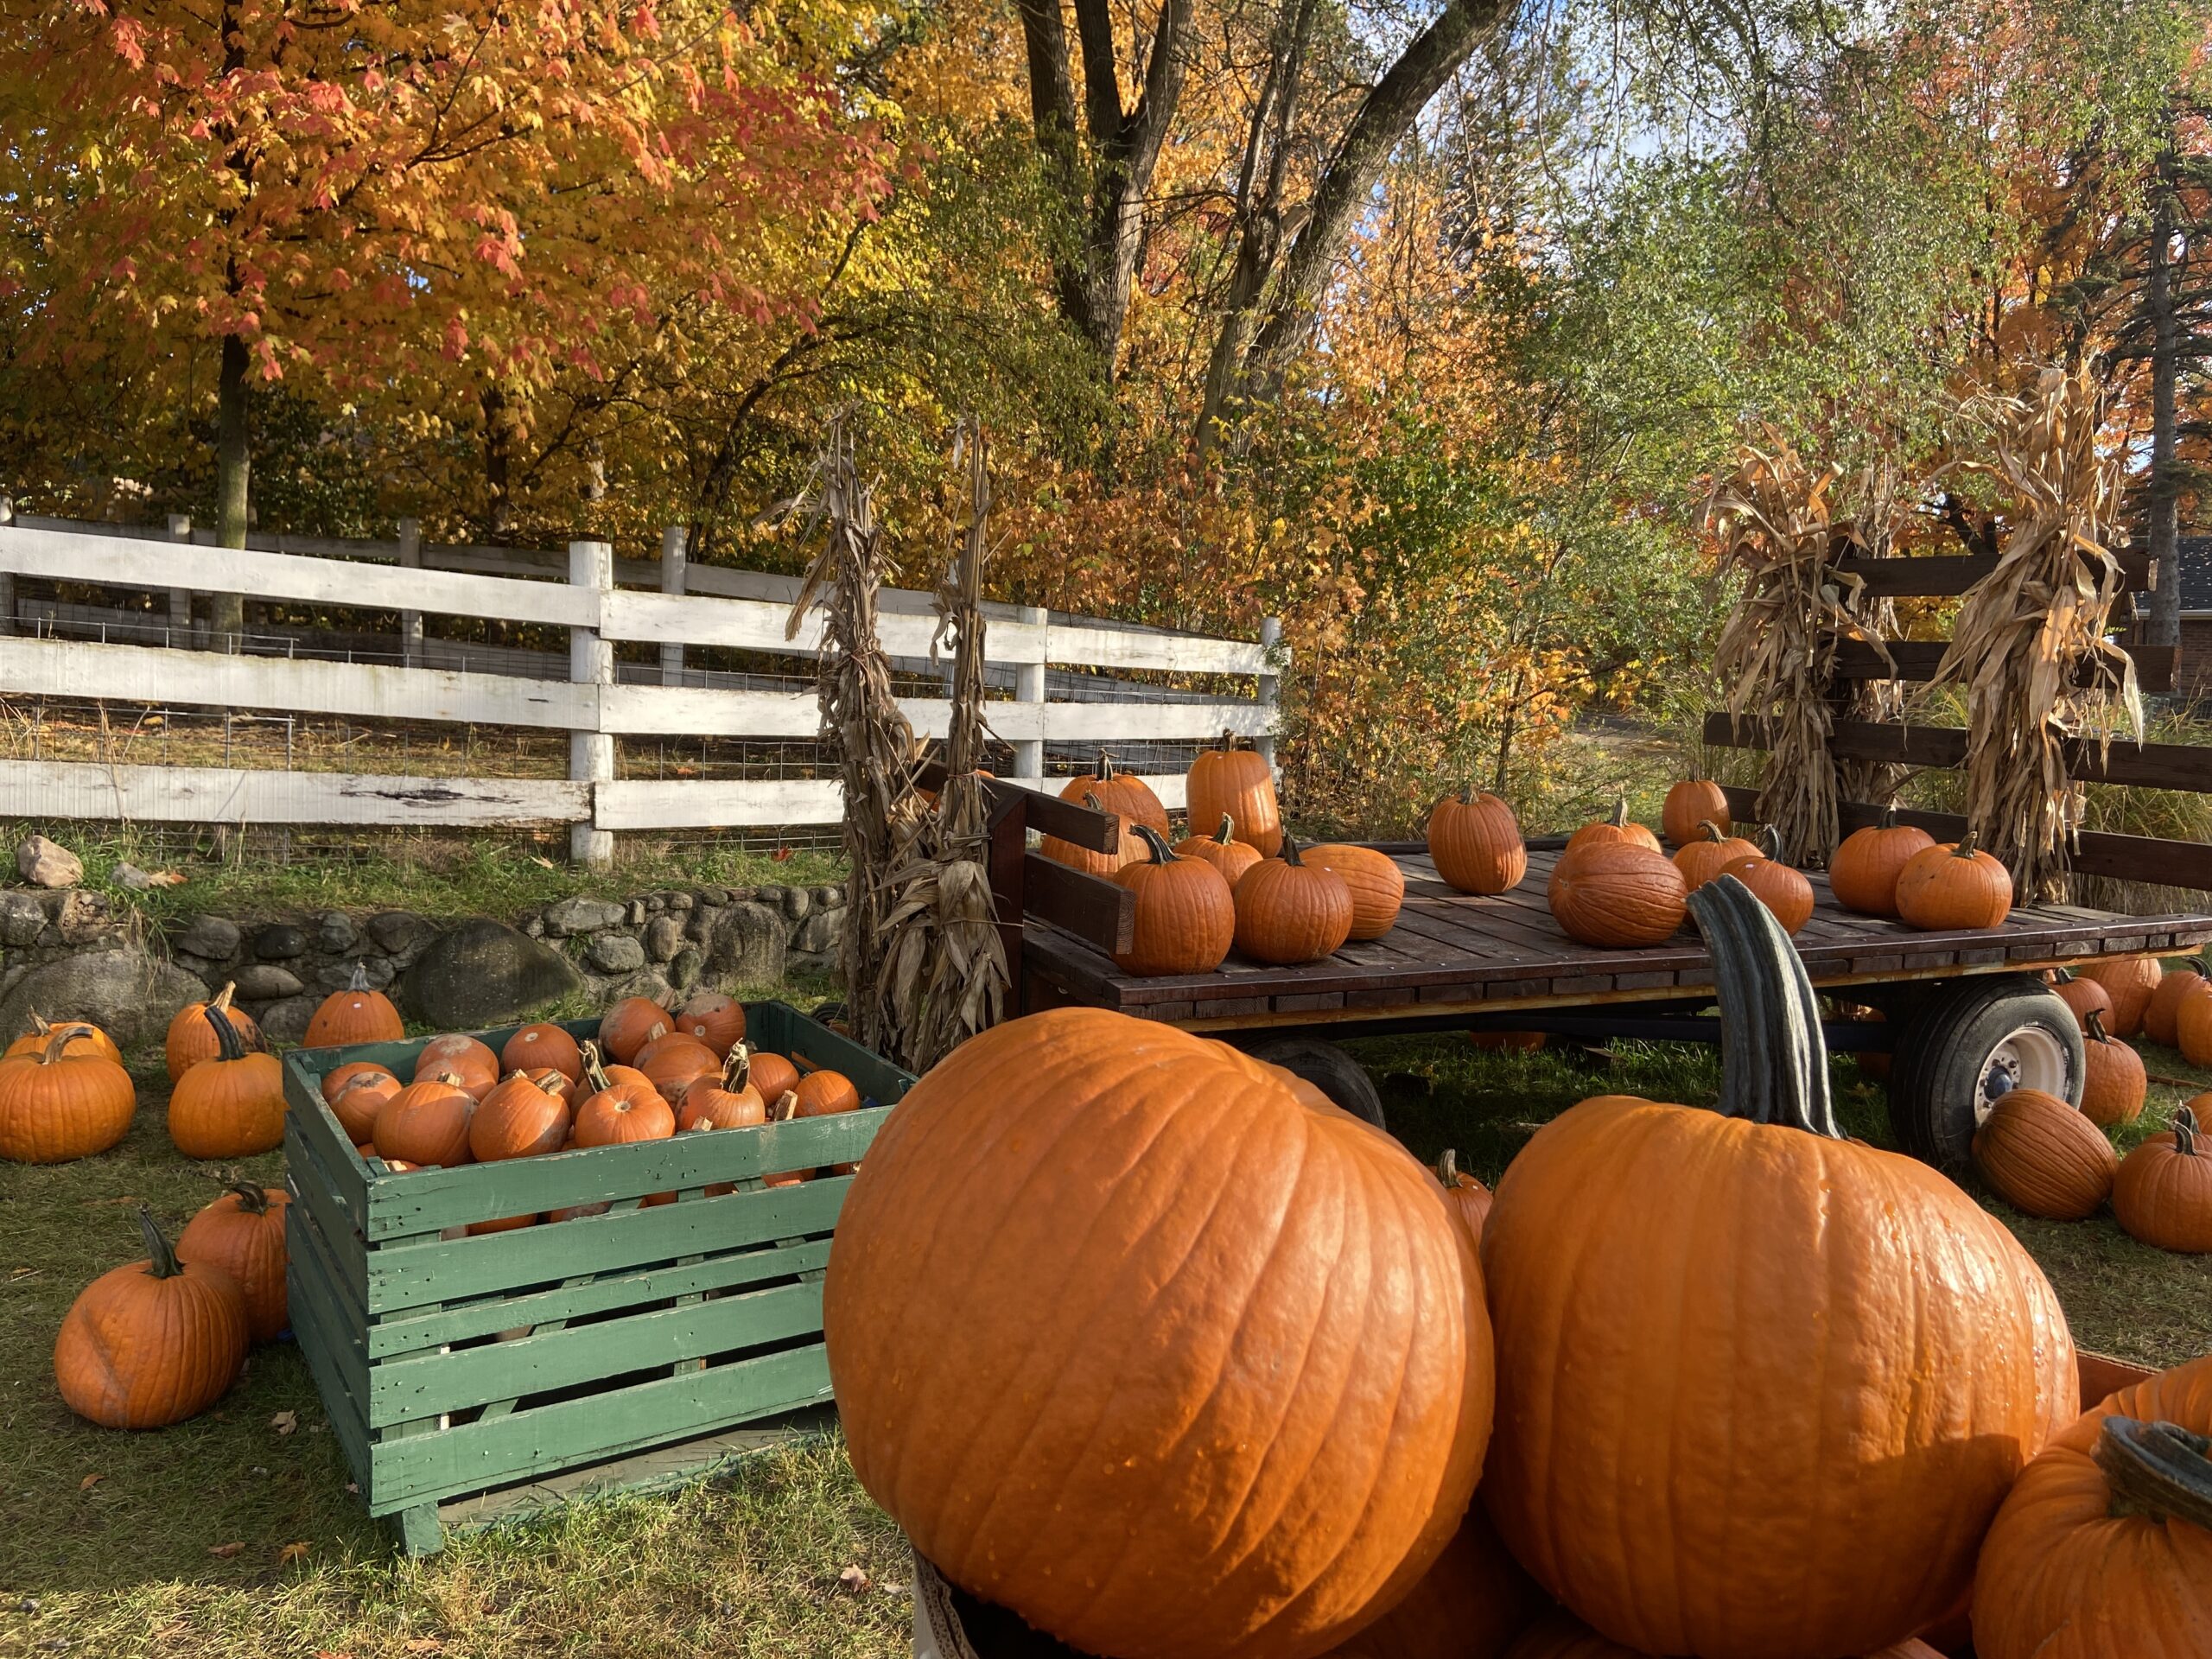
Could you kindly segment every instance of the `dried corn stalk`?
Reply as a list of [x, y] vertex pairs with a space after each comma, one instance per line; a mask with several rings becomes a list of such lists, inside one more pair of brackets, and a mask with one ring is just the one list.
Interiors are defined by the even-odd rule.
[[954, 458], [969, 460], [969, 518], [933, 596], [938, 624], [931, 654], [950, 633], [955, 653], [950, 724], [944, 757], [948, 775], [935, 804], [901, 823], [898, 862], [890, 882], [893, 906], [884, 926], [885, 1002], [900, 1058], [912, 1071], [923, 1071], [964, 1040], [998, 1022], [1010, 981], [988, 880], [990, 836], [988, 801], [976, 769], [982, 760], [985, 644], [981, 595], [990, 497], [987, 448], [982, 434], [963, 425]]
[[2107, 748], [2116, 721], [2139, 743], [2144, 716], [2132, 658], [2102, 637], [2126, 582], [2112, 549], [2122, 540], [2120, 458], [2099, 453], [2101, 397], [2086, 366], [2071, 376], [2056, 366], [2044, 368], [2032, 393], [2022, 397], [1980, 397], [1961, 406], [1961, 416], [1987, 446], [1991, 461], [1961, 463], [1961, 469], [1986, 474], [2001, 488], [2006, 531], [1995, 569], [1967, 595], [1937, 677], [1963, 683], [1967, 701], [1967, 817], [1984, 848], [2006, 863], [2023, 896], [2056, 896], [2083, 818], [2084, 794], [2066, 772], [2063, 741], [2088, 735]]
[[[1898, 492], [1896, 471], [1886, 462], [1867, 467], [1851, 494], [1851, 515], [1835, 524], [1840, 554], [1863, 560], [1894, 558]], [[1843, 798], [1882, 805], [1891, 804], [1909, 771], [1896, 763], [1861, 759], [1841, 759], [1835, 765], [1839, 789]], [[1905, 715], [1904, 686], [1896, 678], [1863, 678], [1852, 682], [1840, 707], [1846, 717], [1857, 721], [1900, 722]], [[1868, 592], [1862, 582], [1842, 586], [1843, 602], [1869, 638], [1884, 640], [1897, 638], [1898, 626], [1893, 599]]]
[[1758, 816], [1777, 832], [1783, 855], [1798, 863], [1823, 861], [1838, 840], [1838, 779], [1831, 745], [1835, 649], [1844, 639], [1866, 639], [1886, 658], [1886, 649], [1854, 610], [1860, 584], [1835, 572], [1833, 559], [1846, 543], [1833, 521], [1827, 493], [1839, 474], [1833, 466], [1816, 474], [1789, 444], [1770, 429], [1772, 454], [1747, 445], [1736, 474], [1718, 486], [1708, 506], [1708, 519], [1725, 537], [1719, 570], [1743, 574], [1743, 590], [1722, 631], [1715, 658], [1731, 715], [1763, 719], [1767, 728], [1767, 760], [1763, 775]]

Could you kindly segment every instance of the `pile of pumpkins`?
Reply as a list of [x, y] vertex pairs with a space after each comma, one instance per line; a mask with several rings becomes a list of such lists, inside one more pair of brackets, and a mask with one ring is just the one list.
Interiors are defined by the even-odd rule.
[[1973, 1642], [1981, 1659], [2179, 1659], [2212, 1650], [2212, 1357], [2140, 1383], [2083, 1414], [2075, 1354], [2060, 1306], [2034, 1261], [1997, 1219], [1933, 1168], [1844, 1136], [1833, 1116], [1814, 992], [1782, 929], [1741, 882], [1717, 879], [1688, 899], [1714, 961], [1727, 1059], [1717, 1108], [1590, 1098], [1538, 1130], [1490, 1194], [1448, 1163], [1435, 1172], [1288, 1073], [1198, 1035], [1096, 1009], [1059, 1009], [1007, 1022], [957, 1049], [895, 1107], [846, 1198], [823, 1285], [827, 1357], [855, 1473], [942, 1577], [1082, 1652], [1125, 1659], [1629, 1659], [1645, 1654], [1738, 1659], [1922, 1658]]

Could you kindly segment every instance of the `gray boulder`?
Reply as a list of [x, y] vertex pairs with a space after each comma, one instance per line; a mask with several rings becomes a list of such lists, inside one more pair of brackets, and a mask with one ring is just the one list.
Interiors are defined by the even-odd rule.
[[646, 953], [639, 940], [626, 934], [603, 933], [593, 938], [587, 951], [588, 960], [595, 969], [603, 973], [616, 974], [633, 971], [644, 966]]
[[708, 959], [709, 968], [720, 982], [772, 984], [783, 977], [789, 938], [788, 925], [780, 910], [764, 903], [748, 901], [727, 906], [717, 916]]
[[268, 963], [253, 963], [240, 968], [232, 977], [238, 999], [251, 1002], [272, 1001], [300, 996], [305, 988], [300, 978], [289, 969]]
[[655, 917], [646, 926], [643, 942], [646, 955], [655, 962], [667, 962], [674, 958], [682, 946], [683, 939], [683, 918], [677, 914], [664, 912]]
[[35, 886], [50, 889], [73, 887], [82, 881], [84, 873], [81, 861], [76, 855], [42, 835], [35, 834], [20, 843], [16, 850], [17, 868], [23, 880]]
[[172, 1017], [187, 1003], [206, 999], [207, 988], [196, 976], [134, 949], [82, 952], [48, 963], [20, 978], [0, 1001], [0, 1031], [27, 1029], [32, 1008], [50, 1019], [83, 1019], [102, 1027], [125, 1052], [162, 1040]]
[[625, 912], [623, 906], [578, 895], [556, 903], [543, 913], [547, 935], [556, 938], [592, 931], [615, 925], [622, 921]]
[[255, 955], [264, 962], [287, 961], [302, 955], [307, 950], [307, 936], [301, 928], [289, 924], [276, 923], [262, 927], [254, 936], [253, 947]]
[[20, 948], [35, 944], [47, 922], [46, 908], [35, 895], [21, 892], [0, 892], [0, 943]]
[[688, 992], [697, 983], [704, 964], [704, 952], [695, 945], [685, 945], [666, 966], [665, 972], [673, 988], [678, 992]]
[[315, 969], [312, 982], [315, 988], [327, 994], [349, 988], [357, 969], [371, 988], [380, 990], [388, 988], [397, 975], [390, 960], [381, 957], [371, 956], [329, 962]]
[[219, 916], [202, 915], [194, 918], [171, 938], [175, 950], [215, 963], [226, 962], [238, 952], [242, 940], [241, 930], [233, 923]]
[[814, 904], [817, 908], [827, 909], [842, 908], [847, 903], [846, 891], [842, 886], [823, 885], [810, 889]]
[[505, 1023], [577, 992], [584, 982], [575, 967], [561, 953], [499, 922], [475, 918], [437, 937], [423, 949], [400, 985], [400, 1001], [416, 1018], [444, 1030], [466, 1030]]
[[395, 955], [408, 954], [425, 944], [437, 932], [434, 925], [417, 914], [399, 911], [382, 912], [368, 919], [366, 928], [381, 950]]
[[791, 941], [791, 950], [817, 956], [837, 951], [842, 941], [844, 918], [842, 911], [819, 911], [810, 916], [798, 928]]
[[341, 911], [328, 911], [315, 918], [315, 943], [321, 951], [333, 955], [342, 955], [353, 949], [359, 938], [359, 930], [351, 916]]
[[313, 995], [296, 995], [272, 1002], [264, 1007], [258, 1015], [258, 1023], [265, 1037], [272, 1042], [296, 1046], [304, 1040], [308, 1026], [322, 999]]

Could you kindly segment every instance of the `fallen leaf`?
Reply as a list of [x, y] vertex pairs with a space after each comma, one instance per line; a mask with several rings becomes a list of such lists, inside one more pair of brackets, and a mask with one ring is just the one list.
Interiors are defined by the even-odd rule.
[[243, 1551], [245, 1544], [242, 1541], [210, 1547], [207, 1553], [212, 1556], [219, 1559], [230, 1559], [236, 1556]]
[[79, 1483], [79, 1491], [90, 1491], [101, 1482], [105, 1478], [102, 1473], [92, 1473], [85, 1477]]
[[796, 850], [787, 846], [779, 845], [769, 855], [773, 861], [779, 864], [789, 861]]
[[172, 887], [183, 885], [188, 879], [181, 871], [171, 869], [149, 874], [148, 879], [151, 885], [162, 887]]
[[556, 866], [550, 861], [543, 857], [532, 855], [530, 861], [549, 871], [556, 869]]
[[311, 1547], [308, 1541], [294, 1541], [283, 1546], [277, 1553], [277, 1564], [281, 1567], [302, 1560], [309, 1554]]
[[349, 1495], [359, 1495], [359, 1490], [358, 1482], [350, 1481], [346, 1484], [345, 1489]]
[[284, 1409], [276, 1414], [270, 1421], [270, 1425], [280, 1436], [289, 1436], [296, 1431], [298, 1426], [297, 1413], [292, 1409]]
[[442, 1639], [435, 1637], [425, 1637], [409, 1639], [403, 1644], [405, 1650], [411, 1653], [432, 1654], [444, 1652], [445, 1645]]
[[864, 1592], [871, 1587], [871, 1580], [864, 1569], [856, 1564], [845, 1566], [837, 1577], [840, 1586], [846, 1593], [857, 1595]]

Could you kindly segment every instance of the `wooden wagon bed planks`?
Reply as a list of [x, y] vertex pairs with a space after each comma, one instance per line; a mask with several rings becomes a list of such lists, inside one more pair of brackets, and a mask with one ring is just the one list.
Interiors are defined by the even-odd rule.
[[[1568, 939], [1550, 916], [1543, 896], [1557, 849], [1531, 848], [1528, 878], [1511, 893], [1488, 898], [1458, 893], [1441, 880], [1426, 853], [1387, 848], [1407, 876], [1407, 897], [1397, 925], [1380, 940], [1349, 945], [1327, 960], [1287, 969], [1266, 966], [1234, 955], [1214, 974], [1144, 979], [1124, 975], [1095, 947], [1032, 918], [1027, 927], [1023, 967], [1034, 1007], [1072, 1001], [1199, 1028], [1390, 1019], [1478, 1001], [1484, 1010], [1680, 998], [1711, 989], [1708, 958], [1689, 926], [1660, 946], [1622, 950], [1586, 946]], [[2212, 914], [2124, 916], [2063, 906], [2020, 907], [1999, 929], [1925, 932], [1840, 910], [1821, 874], [1813, 872], [1816, 911], [1796, 942], [1816, 984], [1836, 985], [2020, 969], [2139, 951], [2175, 954], [2212, 942]]]

